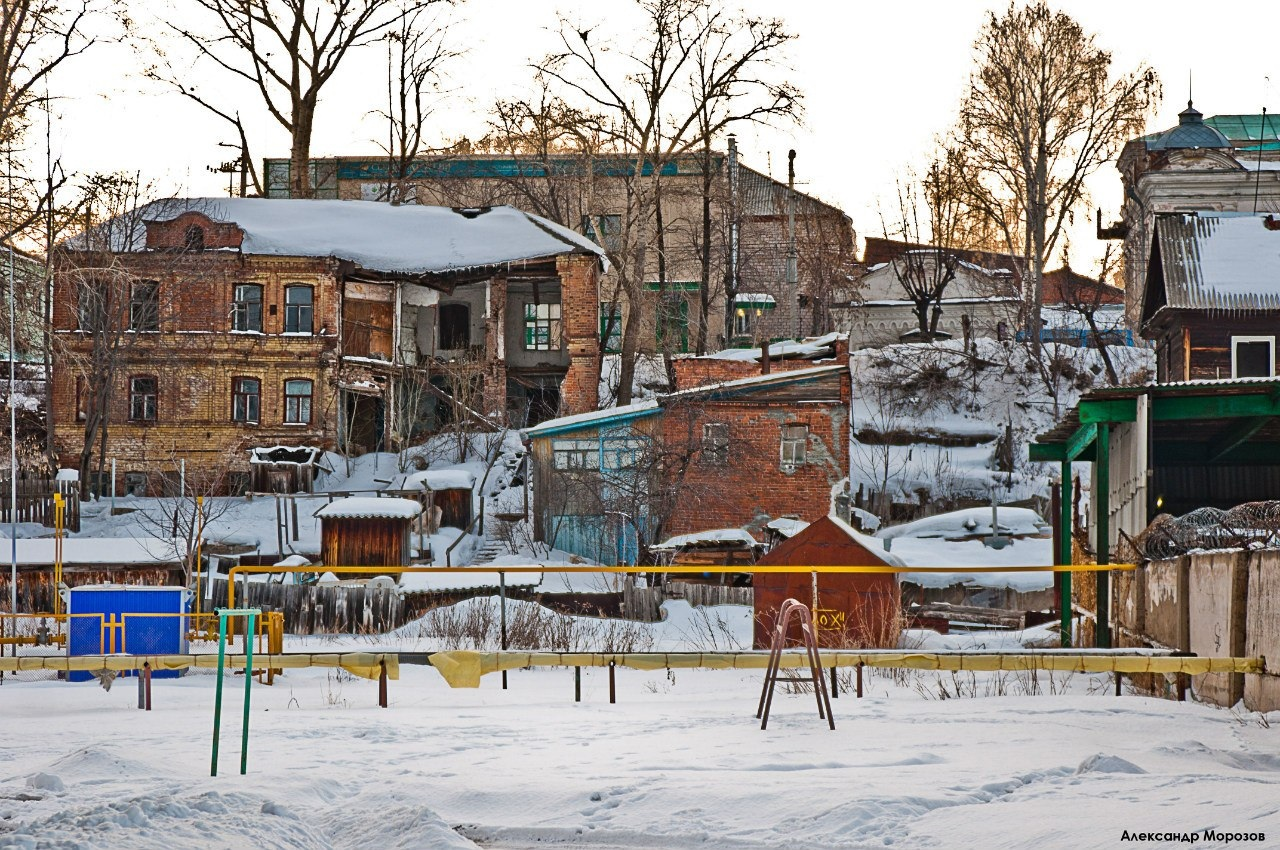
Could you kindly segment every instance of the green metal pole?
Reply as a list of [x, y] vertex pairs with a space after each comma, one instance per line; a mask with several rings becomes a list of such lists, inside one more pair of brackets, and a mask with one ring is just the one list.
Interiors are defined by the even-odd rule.
[[242, 732], [242, 747], [240, 772], [242, 776], [247, 773], [247, 757], [249, 729], [251, 687], [252, 677], [253, 637], [255, 633], [256, 612], [250, 612], [247, 616], [247, 628], [244, 642], [246, 655], [244, 698], [244, 708]]
[[[1095, 457], [1097, 486], [1098, 492], [1094, 494], [1097, 564], [1102, 565], [1110, 563], [1109, 538], [1109, 423], [1099, 423]], [[1096, 616], [1095, 645], [1101, 648], [1111, 648], [1109, 585], [1109, 572], [1098, 570], [1095, 574], [1096, 582]]]
[[217, 773], [219, 745], [220, 721], [223, 687], [223, 669], [225, 654], [226, 628], [226, 615], [219, 611], [219, 646], [213, 733], [211, 765], [211, 777], [216, 777]]
[[[1071, 461], [1063, 460], [1061, 464], [1060, 521], [1059, 550], [1056, 561], [1060, 565], [1070, 565], [1072, 560], [1072, 512]], [[1061, 641], [1063, 647], [1070, 647], [1072, 631], [1071, 604], [1071, 572], [1062, 572], [1060, 609], [1061, 617]]]

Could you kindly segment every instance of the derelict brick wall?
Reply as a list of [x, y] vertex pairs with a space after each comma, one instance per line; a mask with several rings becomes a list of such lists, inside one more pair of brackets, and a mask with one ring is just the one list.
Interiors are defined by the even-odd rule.
[[[190, 481], [224, 470], [248, 471], [248, 447], [306, 443], [332, 447], [336, 431], [336, 388], [330, 369], [338, 349], [339, 307], [336, 267], [329, 259], [247, 257], [227, 252], [125, 255], [114, 258], [112, 276], [124, 294], [131, 280], [159, 281], [159, 333], [121, 334], [120, 365], [114, 375], [108, 422], [107, 458], [116, 458], [118, 475], [128, 472], [172, 473], [185, 458]], [[61, 465], [75, 467], [83, 444], [84, 428], [77, 399], [77, 378], [92, 341], [77, 330], [77, 287], [83, 276], [104, 274], [77, 266], [106, 267], [100, 259], [86, 255], [60, 255], [54, 283], [55, 362], [51, 414]], [[231, 332], [233, 289], [238, 282], [263, 285], [263, 334]], [[284, 286], [295, 283], [314, 286], [313, 335], [284, 335]], [[154, 375], [158, 385], [157, 420], [151, 424], [129, 423], [128, 378]], [[260, 417], [257, 425], [231, 421], [232, 381], [238, 376], [261, 380]], [[309, 424], [284, 424], [284, 381], [299, 378], [313, 381], [312, 416]], [[127, 322], [127, 298], [113, 319]]]
[[557, 257], [557, 270], [561, 279], [562, 331], [570, 358], [570, 365], [561, 386], [561, 415], [572, 415], [597, 409], [600, 360], [599, 349], [599, 307], [597, 290], [599, 262], [595, 255], [571, 254]]
[[[669, 535], [743, 526], [758, 537], [765, 522], [790, 513], [811, 522], [829, 513], [832, 487], [848, 474], [848, 407], [843, 404], [794, 404], [749, 402], [712, 402], [668, 411], [662, 419], [666, 446], [700, 445], [704, 422], [725, 422], [729, 427], [729, 455], [727, 464], [706, 463], [697, 452], [682, 483], [680, 502], [671, 519]], [[791, 473], [783, 471], [779, 457], [783, 424], [808, 424], [807, 462]]]
[[[735, 360], [710, 357], [682, 357], [671, 360], [675, 373], [676, 389], [683, 389], [756, 376], [763, 374], [760, 363], [753, 360]], [[835, 345], [835, 353], [831, 360], [820, 363], [806, 359], [772, 360], [770, 364], [771, 373], [790, 371], [812, 368], [816, 365], [825, 365], [848, 362], [848, 340], [838, 339]]]

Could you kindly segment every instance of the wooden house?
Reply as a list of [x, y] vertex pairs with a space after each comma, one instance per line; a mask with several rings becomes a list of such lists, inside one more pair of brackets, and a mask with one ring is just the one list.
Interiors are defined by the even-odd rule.
[[755, 616], [754, 647], [768, 648], [778, 611], [785, 599], [793, 598], [811, 607], [818, 630], [819, 643], [823, 646], [896, 648], [902, 622], [897, 573], [811, 573], [802, 569], [811, 566], [873, 566], [902, 567], [904, 562], [884, 550], [880, 542], [861, 534], [842, 520], [830, 515], [821, 517], [775, 547], [757, 561], [757, 566], [795, 566], [797, 573], [753, 573]]
[[315, 514], [321, 521], [321, 539], [322, 563], [326, 566], [405, 566], [411, 562], [411, 531], [414, 521], [422, 511], [421, 503], [410, 499], [366, 497], [352, 497], [337, 500], [323, 507]]
[[1235, 378], [1269, 378], [1277, 375], [1276, 341], [1280, 326], [1280, 219], [1272, 215], [1248, 215], [1201, 212], [1156, 215], [1153, 240], [1141, 306], [1141, 335], [1155, 342], [1157, 351], [1157, 379], [1161, 382]]

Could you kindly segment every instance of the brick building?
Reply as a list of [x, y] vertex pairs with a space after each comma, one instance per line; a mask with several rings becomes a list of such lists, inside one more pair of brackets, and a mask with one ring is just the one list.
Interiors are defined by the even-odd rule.
[[752, 376], [683, 388], [643, 403], [545, 422], [527, 431], [533, 463], [536, 535], [555, 546], [600, 561], [634, 562], [645, 559], [649, 546], [670, 536], [714, 529], [742, 528], [758, 536], [769, 521], [786, 515], [814, 519], [828, 514], [834, 488], [848, 473], [850, 374], [843, 358], [832, 365], [779, 370], [763, 375], [744, 362], [732, 368], [753, 370]]
[[[727, 152], [713, 152], [708, 165], [700, 155], [689, 154], [661, 166], [662, 235], [651, 240], [645, 286], [646, 300], [637, 316], [643, 323], [641, 350], [681, 353], [695, 350], [700, 317], [703, 248], [702, 200], [707, 195], [711, 206], [709, 269], [708, 350], [758, 343], [763, 338], [793, 337], [792, 323], [797, 321], [802, 335], [830, 331], [830, 291], [846, 281], [856, 255], [851, 221], [841, 210], [739, 163], [732, 138]], [[393, 189], [392, 164], [386, 158], [349, 156], [312, 160], [311, 183], [316, 198], [383, 200], [393, 191], [403, 192], [415, 202], [455, 207], [507, 204], [526, 208], [590, 237], [614, 252], [635, 160], [620, 156], [556, 154], [546, 156], [460, 152], [416, 158], [406, 169], [402, 187]], [[266, 193], [269, 198], [289, 198], [291, 160], [271, 158], [264, 162]], [[613, 275], [603, 276], [598, 332], [607, 351], [617, 351], [621, 333], [604, 334], [614, 303], [609, 297]], [[788, 213], [795, 213], [798, 292], [794, 315], [787, 289]], [[616, 308], [629, 318], [632, 308], [624, 299]], [[652, 165], [644, 165], [644, 176], [652, 174]]]
[[[535, 418], [595, 407], [598, 369], [595, 341], [596, 282], [601, 263], [600, 249], [578, 234], [512, 208], [461, 210], [355, 202], [240, 199], [175, 199], [147, 204], [64, 244], [55, 254], [53, 329], [59, 341], [51, 413], [62, 464], [86, 467], [99, 450], [94, 420], [101, 416], [106, 426], [105, 458], [117, 460], [117, 491], [154, 492], [185, 463], [188, 476], [216, 474], [219, 488], [238, 489], [248, 478], [250, 448], [281, 444], [357, 451], [399, 448], [450, 416], [498, 414]], [[458, 296], [471, 310], [443, 310], [441, 296]], [[87, 432], [96, 442], [84, 450]]]

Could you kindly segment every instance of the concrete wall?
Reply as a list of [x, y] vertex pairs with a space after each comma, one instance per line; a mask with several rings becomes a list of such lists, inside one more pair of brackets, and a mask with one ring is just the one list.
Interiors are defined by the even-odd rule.
[[[1117, 646], [1157, 645], [1194, 653], [1199, 656], [1280, 658], [1280, 551], [1230, 551], [1194, 554], [1170, 560], [1147, 562], [1131, 573], [1115, 573], [1114, 597]], [[1229, 707], [1242, 699], [1250, 710], [1271, 711], [1280, 708], [1280, 675], [1271, 674], [1205, 674], [1192, 677], [1191, 688], [1196, 697]], [[1274, 672], [1274, 660], [1268, 665]]]

